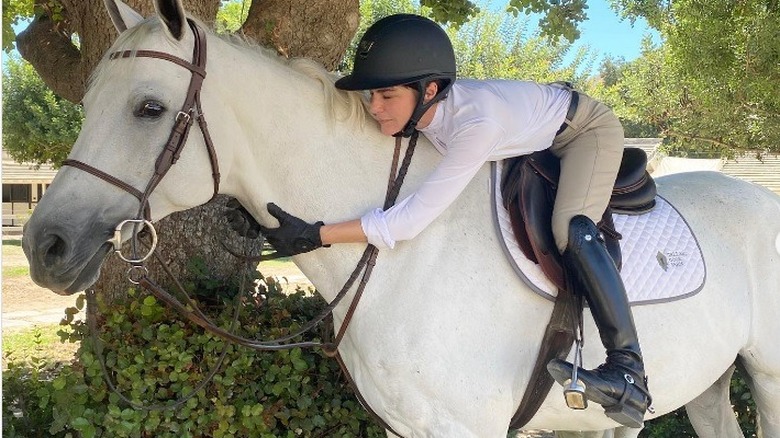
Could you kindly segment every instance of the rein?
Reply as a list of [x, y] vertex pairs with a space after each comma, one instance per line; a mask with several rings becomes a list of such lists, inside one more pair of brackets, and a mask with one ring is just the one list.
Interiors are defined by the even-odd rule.
[[[279, 338], [268, 341], [260, 341], [239, 336], [221, 328], [212, 322], [208, 317], [198, 310], [193, 301], [187, 297], [187, 305], [197, 310], [191, 310], [184, 304], [145, 274], [133, 282], [152, 292], [155, 296], [176, 310], [183, 316], [193, 323], [228, 341], [259, 351], [276, 351], [297, 348], [321, 348], [328, 357], [335, 357], [340, 343], [344, 336], [373, 270], [379, 251], [374, 245], [368, 245], [352, 273], [336, 296], [319, 315], [304, 325], [295, 332]], [[332, 342], [307, 342], [283, 343], [295, 338], [311, 330], [330, 315], [352, 288], [361, 273], [363, 274], [338, 333]], [[398, 195], [416, 146], [416, 134], [410, 141], [400, 169], [396, 169], [401, 147], [401, 139], [397, 137], [394, 155], [394, 165], [391, 170], [384, 207], [386, 209], [393, 205]], [[182, 286], [177, 282], [179, 292], [187, 296]], [[249, 262], [255, 259], [238, 255]]]
[[[233, 334], [239, 315], [239, 301], [245, 287], [246, 275], [242, 279], [231, 329], [226, 330], [216, 325], [198, 308], [157, 252], [157, 234], [152, 224], [149, 202], [150, 195], [180, 156], [185, 145], [193, 120], [197, 120], [210, 158], [214, 190], [212, 199], [218, 194], [220, 178], [217, 156], [207, 127], [200, 100], [200, 92], [206, 73], [206, 34], [191, 20], [187, 20], [194, 34], [193, 62], [162, 52], [147, 50], [128, 50], [109, 54], [110, 60], [134, 57], [147, 57], [165, 60], [190, 70], [192, 75], [184, 104], [176, 116], [174, 125], [167, 141], [155, 164], [155, 170], [143, 192], [118, 178], [81, 161], [70, 159], [64, 161], [63, 165], [78, 168], [123, 190], [139, 200], [139, 209], [136, 218], [122, 221], [115, 229], [114, 236], [109, 240], [118, 256], [130, 265], [127, 274], [129, 281], [144, 288], [193, 323], [230, 342], [260, 351], [273, 351], [297, 348], [321, 348], [327, 356], [336, 358], [356, 392], [358, 398], [363, 400], [338, 353], [338, 348], [352, 319], [376, 263], [378, 248], [368, 245], [356, 267], [340, 291], [323, 312], [294, 333], [269, 341], [250, 339]], [[107, 384], [124, 401], [136, 409], [151, 410], [170, 409], [181, 405], [193, 396], [213, 378], [226, 357], [227, 343], [214, 368], [191, 393], [168, 405], [141, 406], [133, 402], [121, 394], [110, 379], [102, 351], [102, 345], [97, 338], [96, 310], [97, 306], [94, 289], [86, 291], [88, 305], [87, 318], [95, 349]], [[329, 316], [351, 289], [362, 272], [362, 277], [338, 332], [332, 342], [286, 342], [309, 331]], [[400, 170], [398, 166], [401, 148], [401, 137], [396, 137], [394, 154], [383, 209], [388, 209], [395, 203], [412, 158], [419, 134], [416, 130], [411, 137]], [[144, 264], [153, 254], [174, 281], [180, 293], [184, 295], [186, 305], [150, 278]], [[122, 230], [126, 224], [133, 224], [132, 255], [128, 258], [121, 252]], [[144, 228], [150, 230], [151, 242], [144, 256], [138, 256], [139, 234]], [[386, 428], [393, 431], [364, 403], [370, 413]], [[252, 261], [251, 257], [239, 256], [246, 262]]]

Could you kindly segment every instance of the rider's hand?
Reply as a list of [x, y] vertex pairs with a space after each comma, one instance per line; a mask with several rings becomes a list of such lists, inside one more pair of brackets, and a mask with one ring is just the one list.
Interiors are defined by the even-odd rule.
[[276, 251], [271, 257], [286, 257], [311, 251], [323, 246], [320, 235], [320, 228], [324, 225], [322, 221], [310, 224], [284, 211], [274, 203], [269, 203], [267, 207], [269, 213], [279, 221], [279, 227], [275, 228], [269, 228], [259, 225], [260, 231], [266, 238]]
[[235, 199], [232, 199], [224, 205], [229, 209], [225, 214], [226, 217], [231, 228], [243, 237], [254, 239], [258, 237], [261, 231], [261, 227], [251, 214], [241, 205], [239, 201]]

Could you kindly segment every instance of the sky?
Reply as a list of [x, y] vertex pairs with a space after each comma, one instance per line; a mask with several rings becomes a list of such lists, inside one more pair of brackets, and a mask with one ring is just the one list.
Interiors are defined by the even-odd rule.
[[[626, 61], [630, 61], [640, 56], [641, 43], [644, 36], [650, 34], [656, 43], [660, 42], [660, 38], [657, 32], [649, 28], [644, 19], [637, 20], [633, 26], [629, 20], [621, 21], [617, 14], [611, 9], [607, 0], [587, 0], [588, 7], [587, 12], [588, 19], [579, 25], [581, 36], [575, 43], [573, 53], [579, 46], [588, 45], [592, 52], [596, 54], [598, 61], [607, 56], [616, 57], [623, 57]], [[477, 5], [495, 11], [504, 11], [508, 0], [476, 0]], [[539, 20], [532, 15], [530, 24], [535, 25]]]

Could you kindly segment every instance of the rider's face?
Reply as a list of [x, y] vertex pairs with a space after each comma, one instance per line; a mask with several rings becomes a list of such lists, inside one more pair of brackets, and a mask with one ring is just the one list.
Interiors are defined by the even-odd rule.
[[417, 97], [417, 91], [405, 86], [401, 85], [392, 87], [370, 90], [370, 112], [372, 116], [379, 124], [381, 132], [386, 135], [392, 135], [402, 130], [410, 118], [416, 105]]

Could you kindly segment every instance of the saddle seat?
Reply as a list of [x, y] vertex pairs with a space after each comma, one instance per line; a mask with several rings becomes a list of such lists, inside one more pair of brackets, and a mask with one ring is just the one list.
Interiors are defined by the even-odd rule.
[[[566, 290], [566, 285], [561, 257], [554, 240], [551, 227], [552, 213], [560, 172], [560, 160], [547, 149], [532, 154], [505, 160], [501, 180], [501, 191], [504, 206], [509, 213], [515, 237], [525, 256], [539, 265], [547, 277], [560, 289]], [[646, 169], [647, 157], [644, 151], [638, 148], [625, 148], [620, 167], [609, 205], [598, 225], [610, 253], [619, 270], [622, 263], [619, 241], [621, 237], [615, 230], [612, 218], [612, 213], [638, 215], [651, 211], [655, 205], [656, 185]]]

